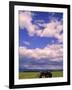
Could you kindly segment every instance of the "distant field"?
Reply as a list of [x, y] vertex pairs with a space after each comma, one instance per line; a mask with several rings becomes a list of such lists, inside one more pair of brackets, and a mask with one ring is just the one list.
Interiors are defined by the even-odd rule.
[[[19, 79], [26, 79], [35, 78], [39, 78], [40, 74], [40, 72], [19, 72]], [[52, 77], [63, 77], [63, 71], [52, 71], [51, 74], [52, 72]]]

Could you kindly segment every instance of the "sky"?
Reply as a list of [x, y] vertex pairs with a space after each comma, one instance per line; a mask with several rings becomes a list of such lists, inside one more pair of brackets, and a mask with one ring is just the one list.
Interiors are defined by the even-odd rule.
[[24, 71], [25, 70], [44, 70], [48, 69], [46, 70], [55, 69], [63, 69], [63, 13], [59, 12], [48, 12], [32, 11], [24, 11], [20, 10], [19, 13], [19, 69]]

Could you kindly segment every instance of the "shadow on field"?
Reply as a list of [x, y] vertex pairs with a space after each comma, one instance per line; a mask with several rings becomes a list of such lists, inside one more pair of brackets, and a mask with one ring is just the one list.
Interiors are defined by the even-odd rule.
[[40, 74], [39, 78], [49, 78], [47, 77], [51, 78], [52, 77], [52, 73], [50, 72], [40, 72]]

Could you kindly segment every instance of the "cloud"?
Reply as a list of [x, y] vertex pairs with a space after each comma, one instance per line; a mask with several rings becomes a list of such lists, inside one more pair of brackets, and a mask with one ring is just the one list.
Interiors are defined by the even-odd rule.
[[27, 30], [29, 35], [32, 36], [35, 34], [35, 24], [34, 26], [31, 22], [32, 20], [32, 16], [31, 12], [20, 12], [19, 15], [19, 22], [20, 28], [26, 28], [26, 30]]
[[44, 20], [36, 20], [33, 22], [38, 23], [44, 23]]
[[26, 41], [22, 42], [26, 45], [30, 45], [30, 43]]
[[63, 58], [63, 46], [62, 45], [54, 44], [52, 45], [48, 45], [45, 47], [41, 49], [40, 48], [30, 49], [29, 49], [25, 47], [19, 47], [19, 52], [20, 56], [25, 57], [33, 58], [37, 60], [41, 59], [45, 59], [54, 60], [55, 61], [56, 59], [56, 61], [64, 59]]
[[40, 29], [39, 30], [38, 25], [32, 23], [32, 13], [28, 11], [29, 12], [24, 12], [20, 11], [19, 16], [19, 20], [20, 28], [26, 28], [26, 29], [28, 32], [29, 36], [33, 36], [36, 35], [42, 37], [53, 37], [57, 38], [59, 42], [63, 42], [63, 34], [60, 34], [60, 33], [63, 29], [63, 25], [62, 21], [63, 20], [59, 21], [55, 19], [56, 20], [52, 19], [54, 20], [51, 20], [51, 22], [47, 23], [41, 23], [43, 24], [39, 23], [40, 22], [45, 22], [43, 21], [38, 20], [38, 23], [40, 26], [44, 26], [44, 29]]
[[60, 33], [63, 29], [63, 25], [58, 21], [51, 21], [51, 22], [47, 24], [45, 28], [42, 30], [40, 30], [36, 31], [37, 35], [43, 37], [54, 37], [57, 38], [61, 43], [63, 40], [63, 34], [60, 34]]
[[41, 65], [35, 65], [31, 64], [33, 65], [29, 64], [25, 65], [24, 64], [20, 66], [23, 68], [25, 67], [27, 69], [37, 69], [35, 70], [39, 69], [43, 69], [41, 70], [46, 69], [44, 70], [49, 69], [50, 71], [50, 69], [54, 70], [52, 69], [60, 69], [64, 68], [60, 65], [47, 65], [49, 64], [45, 65], [47, 64]]

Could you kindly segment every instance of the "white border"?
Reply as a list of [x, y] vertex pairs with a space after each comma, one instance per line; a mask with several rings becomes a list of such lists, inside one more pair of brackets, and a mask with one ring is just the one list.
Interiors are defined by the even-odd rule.
[[[44, 83], [48, 83], [63, 82], [67, 82], [67, 9], [61, 8], [54, 8], [46, 7], [48, 8], [44, 7], [39, 7], [25, 6], [14, 6], [14, 24], [15, 22], [14, 29], [14, 38], [15, 36], [14, 41], [14, 48], [15, 46], [14, 53], [14, 57], [15, 55], [14, 60], [14, 68], [15, 66], [14, 71], [14, 84], [16, 85], [29, 84]], [[34, 11], [41, 11], [46, 12], [44, 11], [53, 12], [63, 12], [63, 29], [64, 35], [63, 33], [64, 37], [63, 35], [64, 40], [63, 38], [64, 42], [63, 40], [64, 45], [63, 43], [64, 47], [63, 45], [63, 53], [64, 51], [63, 55], [64, 53], [63, 58], [63, 69], [64, 69], [63, 73], [63, 77], [60, 77], [56, 78], [58, 77], [54, 78], [46, 78], [42, 79], [44, 78], [40, 79], [22, 79], [22, 80], [18, 78], [18, 73], [19, 75], [18, 69], [19, 71], [19, 65], [18, 67], [19, 63], [18, 62], [19, 58], [18, 55], [19, 57], [18, 52], [18, 43], [19, 39], [18, 32], [19, 31], [18, 24], [18, 10], [25, 10], [29, 11], [27, 10]]]

